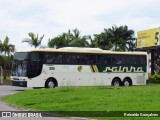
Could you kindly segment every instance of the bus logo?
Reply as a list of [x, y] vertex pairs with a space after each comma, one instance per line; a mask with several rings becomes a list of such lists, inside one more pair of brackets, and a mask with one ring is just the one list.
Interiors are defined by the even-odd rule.
[[141, 67], [132, 67], [134, 66], [128, 67], [124, 67], [120, 66], [118, 67], [106, 67], [104, 71], [102, 72], [144, 72], [143, 68]]
[[82, 66], [78, 66], [77, 70], [80, 72], [82, 71]]

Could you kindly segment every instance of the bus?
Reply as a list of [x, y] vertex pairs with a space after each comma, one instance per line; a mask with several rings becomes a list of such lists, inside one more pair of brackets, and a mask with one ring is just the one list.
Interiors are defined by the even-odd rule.
[[146, 52], [124, 52], [108, 51], [97, 48], [87, 48], [67, 47], [56, 49], [43, 49], [15, 52], [12, 67], [11, 77], [12, 85], [14, 86], [29, 87], [36, 88], [40, 87], [51, 88], [62, 86], [120, 86], [143, 85], [145, 85], [148, 78], [148, 60]]

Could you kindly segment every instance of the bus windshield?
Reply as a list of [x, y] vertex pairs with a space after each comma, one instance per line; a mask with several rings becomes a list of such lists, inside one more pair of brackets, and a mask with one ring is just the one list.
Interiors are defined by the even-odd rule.
[[28, 61], [20, 60], [14, 60], [12, 66], [12, 76], [26, 77], [27, 75], [27, 65]]
[[27, 76], [27, 65], [29, 57], [29, 53], [27, 52], [19, 52], [15, 53], [13, 62], [12, 67], [12, 76], [16, 76], [25, 77]]
[[19, 52], [15, 53], [12, 66], [12, 76], [25, 77], [32, 78], [37, 76], [41, 73], [42, 67], [42, 58], [44, 58], [40, 56], [40, 53], [24, 52]]

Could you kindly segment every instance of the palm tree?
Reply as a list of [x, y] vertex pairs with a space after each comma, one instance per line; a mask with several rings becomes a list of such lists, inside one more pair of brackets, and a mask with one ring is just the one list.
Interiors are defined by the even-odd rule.
[[73, 29], [73, 39], [77, 39], [81, 38], [80, 33], [80, 31], [76, 28], [77, 29]]
[[134, 37], [134, 32], [133, 30], [129, 30], [128, 27], [129, 26], [121, 26], [119, 27], [115, 26], [110, 27], [112, 28], [104, 29], [104, 32], [102, 32], [99, 34], [95, 34], [94, 36], [94, 40], [91, 41], [91, 46], [96, 46], [97, 48], [97, 46], [103, 49], [109, 50], [111, 49], [117, 51], [127, 51], [125, 50], [129, 51], [134, 50], [134, 43], [135, 45], [134, 40], [135, 40]]
[[48, 47], [51, 47], [52, 48], [56, 46], [56, 48], [65, 47], [70, 47], [68, 46], [75, 47], [88, 47], [89, 45], [89, 43], [87, 42], [85, 37], [81, 37], [80, 35], [80, 31], [77, 29], [75, 29], [71, 32], [69, 29], [67, 33], [63, 33], [57, 37], [53, 38], [54, 39], [49, 39], [48, 43]]
[[11, 44], [9, 44], [9, 38], [10, 37], [6, 36], [3, 42], [0, 47], [0, 50], [2, 54], [4, 52], [5, 55], [9, 55], [12, 51], [13, 53], [15, 49], [15, 46]]
[[129, 26], [124, 25], [126, 26], [119, 26], [121, 27], [113, 26], [111, 27], [113, 28], [105, 29], [106, 34], [107, 32], [108, 39], [112, 40], [113, 44], [114, 42], [114, 47], [111, 49], [114, 49], [116, 51], [123, 51], [130, 50], [130, 48], [128, 48], [128, 44], [130, 45], [129, 39], [130, 41], [133, 40], [134, 32], [133, 30], [129, 30], [128, 27]]
[[109, 50], [112, 49], [113, 45], [112, 40], [108, 39], [107, 34], [103, 32], [99, 34], [94, 34], [94, 37], [92, 41], [91, 39], [91, 45], [89, 46], [94, 47], [98, 47], [105, 50]]
[[89, 47], [89, 45], [88, 40], [87, 42], [85, 38], [80, 38], [82, 39], [74, 39], [74, 40], [70, 42], [70, 46], [73, 47]]
[[69, 41], [69, 46], [76, 47], [89, 47], [89, 44], [87, 40], [86, 41], [86, 37], [81, 37], [80, 35], [80, 31], [76, 28], [77, 29], [73, 29], [73, 35], [72, 32], [70, 36], [72, 37], [70, 43]]
[[64, 33], [60, 35], [59, 36], [48, 40], [48, 47], [52, 48], [55, 47], [57, 48], [66, 47], [68, 46], [68, 41], [66, 39], [66, 34]]
[[41, 45], [42, 40], [44, 36], [43, 34], [43, 36], [39, 38], [38, 34], [36, 35], [33, 33], [31, 32], [28, 34], [30, 38], [25, 38], [27, 39], [22, 40], [22, 42], [27, 42], [31, 47], [34, 46], [35, 48], [35, 49], [39, 46]]
[[5, 52], [3, 53], [5, 54], [4, 59], [4, 79], [6, 79], [6, 55], [10, 55], [11, 52], [14, 52], [15, 48], [15, 46], [11, 44], [9, 44], [9, 38], [10, 37], [6, 36], [3, 42], [2, 44], [1, 42], [0, 49], [1, 53]]

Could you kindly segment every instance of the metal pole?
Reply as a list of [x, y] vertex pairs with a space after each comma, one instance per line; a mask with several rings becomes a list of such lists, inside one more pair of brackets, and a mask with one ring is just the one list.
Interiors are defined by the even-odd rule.
[[154, 54], [155, 50], [151, 50], [151, 75], [154, 75], [155, 74], [154, 69], [155, 68], [154, 65], [154, 59], [155, 61]]
[[1, 86], [3, 83], [3, 70], [2, 66], [0, 66], [1, 76]]

